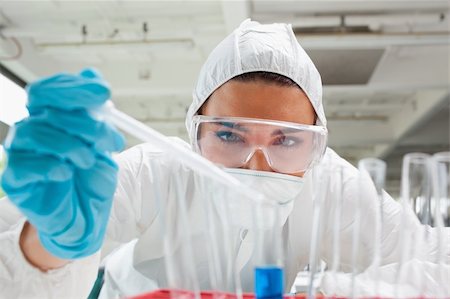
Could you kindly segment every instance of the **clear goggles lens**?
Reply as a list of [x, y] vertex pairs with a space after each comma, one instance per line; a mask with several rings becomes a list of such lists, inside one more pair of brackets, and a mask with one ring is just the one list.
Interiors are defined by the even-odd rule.
[[252, 157], [256, 151], [262, 151], [270, 167], [275, 171], [282, 173], [296, 173], [305, 171], [321, 159], [326, 148], [327, 136], [327, 129], [321, 126], [303, 125], [293, 123], [260, 119], [229, 117], [225, 118], [204, 116], [199, 115], [194, 117], [193, 131], [191, 134], [194, 150], [213, 162], [231, 168], [238, 168], [244, 166]]

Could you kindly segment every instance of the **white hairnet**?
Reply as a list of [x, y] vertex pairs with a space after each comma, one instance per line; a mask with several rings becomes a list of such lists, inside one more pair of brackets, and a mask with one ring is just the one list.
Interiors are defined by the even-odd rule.
[[291, 79], [301, 87], [308, 97], [312, 104], [318, 117], [317, 124], [326, 126], [326, 120], [322, 104], [322, 85], [320, 75], [312, 61], [297, 41], [290, 24], [263, 24], [247, 19], [241, 23], [239, 27], [223, 40], [211, 53], [201, 69], [197, 83], [193, 92], [193, 101], [188, 110], [186, 120], [187, 132], [191, 132], [192, 119], [202, 105], [215, 90], [233, 77], [250, 72], [262, 71], [280, 74]]

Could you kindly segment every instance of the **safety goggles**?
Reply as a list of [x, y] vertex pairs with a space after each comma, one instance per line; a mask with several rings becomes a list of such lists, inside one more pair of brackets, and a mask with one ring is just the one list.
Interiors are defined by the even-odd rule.
[[305, 125], [287, 122], [249, 118], [231, 117], [215, 117], [198, 115], [193, 118], [192, 132], [190, 132], [194, 150], [212, 162], [231, 168], [239, 168], [248, 163], [256, 151], [261, 151], [269, 165], [274, 171], [289, 174], [306, 171], [321, 159], [326, 149], [327, 135], [327, 130], [324, 126]]

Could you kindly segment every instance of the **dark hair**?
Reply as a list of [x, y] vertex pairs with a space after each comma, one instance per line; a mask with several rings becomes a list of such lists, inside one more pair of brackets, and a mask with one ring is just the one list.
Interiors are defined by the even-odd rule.
[[[253, 72], [250, 72], [235, 76], [229, 81], [248, 82], [261, 82], [271, 84], [282, 87], [294, 87], [298, 88], [302, 90], [300, 86], [291, 79], [285, 76], [280, 74], [262, 71], [257, 71]], [[199, 114], [203, 114], [203, 110], [205, 103], [209, 100], [209, 96], [199, 109], [198, 112]]]
[[246, 73], [233, 77], [231, 80], [242, 82], [261, 82], [274, 84], [278, 86], [285, 87], [296, 87], [300, 88], [300, 86], [291, 79], [285, 76], [278, 74], [269, 72], [261, 71], [252, 72]]

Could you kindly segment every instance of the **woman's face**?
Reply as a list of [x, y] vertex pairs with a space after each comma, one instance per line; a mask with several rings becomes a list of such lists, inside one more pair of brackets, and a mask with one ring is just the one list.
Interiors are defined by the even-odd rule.
[[[314, 109], [305, 93], [299, 87], [294, 87], [280, 86], [263, 82], [243, 82], [231, 80], [224, 84], [214, 92], [203, 106], [200, 111], [202, 115], [221, 117], [240, 117], [266, 119], [311, 125], [315, 124], [316, 115]], [[261, 151], [257, 150], [248, 162], [241, 168], [256, 170], [275, 172], [269, 165]], [[293, 175], [302, 177], [304, 172], [292, 174]]]

